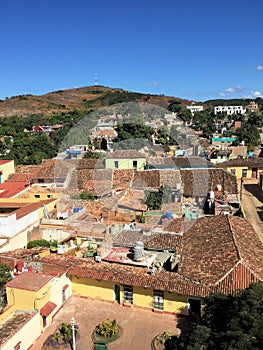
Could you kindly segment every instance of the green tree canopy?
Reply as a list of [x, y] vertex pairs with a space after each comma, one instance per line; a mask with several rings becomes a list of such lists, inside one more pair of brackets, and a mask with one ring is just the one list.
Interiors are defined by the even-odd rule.
[[263, 331], [262, 327], [263, 321], [263, 284], [261, 283], [253, 284], [248, 288], [239, 292], [235, 296], [219, 294], [215, 294], [205, 299], [204, 315], [202, 319], [196, 321], [192, 329], [187, 333], [169, 340], [169, 344], [167, 344], [167, 349], [184, 349], [189, 350], [200, 349], [215, 350], [213, 349], [232, 350], [258, 350], [263, 348]]

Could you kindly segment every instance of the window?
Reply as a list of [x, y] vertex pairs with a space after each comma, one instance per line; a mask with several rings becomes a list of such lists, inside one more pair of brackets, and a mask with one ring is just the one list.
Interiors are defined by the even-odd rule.
[[136, 169], [137, 169], [137, 161], [133, 161], [133, 168]]
[[247, 176], [247, 169], [242, 169], [242, 177], [246, 178]]
[[47, 198], [53, 198], [53, 196], [49, 194], [48, 193]]
[[233, 175], [236, 175], [236, 169], [230, 169], [230, 173]]
[[124, 296], [124, 302], [128, 302], [132, 304], [133, 302], [133, 287], [131, 286], [125, 285], [123, 286]]
[[118, 161], [114, 161], [114, 167], [117, 168], [119, 167], [119, 165]]
[[40, 198], [40, 196], [41, 195], [37, 194], [33, 196], [36, 198]]
[[163, 310], [164, 308], [164, 292], [162, 291], [154, 290], [153, 303], [153, 308], [157, 310]]

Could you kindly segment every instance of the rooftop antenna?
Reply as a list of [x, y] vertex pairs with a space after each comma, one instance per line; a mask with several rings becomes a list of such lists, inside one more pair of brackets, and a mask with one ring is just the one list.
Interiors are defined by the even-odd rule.
[[94, 85], [97, 86], [98, 84], [98, 80], [97, 75], [96, 73], [94, 80]]

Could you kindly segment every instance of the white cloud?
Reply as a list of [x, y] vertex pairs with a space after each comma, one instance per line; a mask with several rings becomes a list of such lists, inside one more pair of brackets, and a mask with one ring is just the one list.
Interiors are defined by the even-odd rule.
[[236, 91], [235, 88], [227, 88], [226, 90], [225, 88], [225, 93], [232, 93]]
[[158, 84], [159, 83], [155, 81], [151, 81], [153, 82], [147, 83], [147, 86], [157, 86]]
[[236, 85], [235, 87], [231, 87], [227, 88], [219, 93], [220, 96], [227, 96], [225, 95], [229, 94], [242, 91], [246, 89], [244, 87], [240, 85]]
[[256, 68], [257, 71], [263, 71], [263, 65], [258, 65]]
[[259, 91], [251, 91], [249, 95], [245, 96], [245, 98], [255, 99], [255, 98], [259, 97], [263, 98], [263, 92]]

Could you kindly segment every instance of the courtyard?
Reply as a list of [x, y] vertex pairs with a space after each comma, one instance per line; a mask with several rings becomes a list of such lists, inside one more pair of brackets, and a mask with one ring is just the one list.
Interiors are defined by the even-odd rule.
[[76, 296], [72, 296], [55, 317], [53, 322], [33, 345], [30, 350], [41, 350], [45, 341], [50, 334], [53, 334], [60, 324], [64, 322], [68, 324], [73, 316], [80, 331], [80, 337], [76, 343], [76, 350], [89, 350], [93, 349], [93, 342], [91, 336], [96, 325], [103, 320], [107, 318], [111, 320], [116, 319], [122, 328], [123, 332], [120, 338], [108, 346], [109, 350], [151, 350], [151, 340], [157, 335], [165, 331], [170, 330], [175, 333], [181, 333], [177, 326], [177, 319], [176, 315], [168, 314], [162, 314], [135, 307], [125, 307], [116, 303], [86, 299]]

